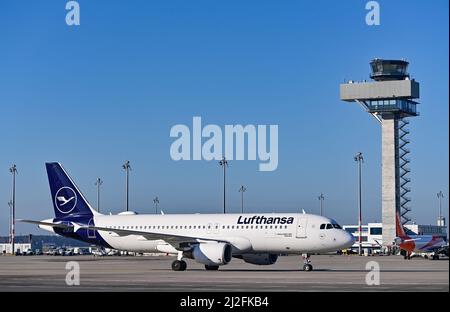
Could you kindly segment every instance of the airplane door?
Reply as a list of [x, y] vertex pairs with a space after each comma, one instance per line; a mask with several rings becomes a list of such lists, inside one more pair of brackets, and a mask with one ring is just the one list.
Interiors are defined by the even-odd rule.
[[300, 216], [298, 219], [296, 234], [296, 237], [299, 238], [306, 238], [307, 234], [306, 230], [307, 224], [307, 217], [305, 216]]
[[[96, 239], [96, 232], [95, 230], [87, 229], [87, 237], [91, 239]], [[88, 226], [95, 226], [94, 223], [93, 219], [91, 218], [88, 223]]]

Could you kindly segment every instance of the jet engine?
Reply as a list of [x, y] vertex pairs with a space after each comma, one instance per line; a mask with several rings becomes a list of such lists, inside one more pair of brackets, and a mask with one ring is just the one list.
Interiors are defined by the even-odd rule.
[[189, 252], [185, 252], [185, 257], [193, 259], [200, 263], [211, 266], [215, 266], [228, 264], [232, 258], [232, 249], [230, 245], [225, 243], [215, 242], [209, 243], [201, 243], [197, 245]]
[[260, 265], [271, 265], [277, 262], [278, 256], [277, 254], [271, 254], [265, 253], [267, 254], [244, 254], [237, 257], [242, 259], [246, 262], [251, 264]]

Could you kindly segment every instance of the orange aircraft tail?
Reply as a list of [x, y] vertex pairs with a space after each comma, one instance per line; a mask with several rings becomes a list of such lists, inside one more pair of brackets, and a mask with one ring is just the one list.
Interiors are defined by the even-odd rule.
[[401, 223], [401, 220], [399, 212], [397, 212], [396, 215], [396, 233], [397, 237], [404, 238], [408, 237], [407, 236]]

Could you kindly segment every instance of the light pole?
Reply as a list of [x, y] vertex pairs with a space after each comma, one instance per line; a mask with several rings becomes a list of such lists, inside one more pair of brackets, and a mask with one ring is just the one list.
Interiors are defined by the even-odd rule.
[[223, 167], [223, 212], [225, 215], [226, 211], [226, 167], [228, 166], [228, 162], [224, 156], [220, 162], [219, 160], [219, 165]]
[[9, 169], [12, 176], [13, 177], [12, 184], [12, 209], [11, 230], [11, 241], [12, 255], [15, 255], [15, 206], [16, 202], [15, 204], [16, 180], [16, 174], [18, 173], [16, 165], [15, 164]]
[[158, 209], [159, 199], [157, 195], [153, 200], [153, 201], [155, 205], [155, 214], [158, 214]]
[[241, 185], [240, 189], [239, 187], [239, 191], [241, 194], [241, 213], [244, 213], [244, 193], [246, 192], [247, 188], [243, 185]]
[[8, 239], [10, 240], [7, 242], [11, 244], [12, 232], [12, 211], [13, 203], [11, 199], [8, 203], [9, 209], [9, 226], [8, 235], [9, 235]]
[[319, 197], [318, 195], [318, 199], [320, 202], [320, 214], [322, 217], [323, 213], [323, 202], [325, 198], [322, 192]]
[[359, 233], [359, 245], [358, 254], [362, 256], [362, 183], [361, 178], [362, 178], [361, 174], [362, 168], [362, 164], [364, 160], [361, 152], [359, 152], [354, 158], [354, 159], [358, 164], [359, 187], [359, 205], [358, 203], [359, 209], [358, 225]]
[[438, 225], [441, 226], [445, 226], [444, 221], [443, 223], [442, 208], [442, 200], [444, 197], [443, 193], [441, 190], [438, 194], [437, 192], [437, 196], [439, 203], [439, 219], [438, 217], [439, 222]]
[[95, 184], [97, 187], [97, 211], [100, 212], [100, 187], [103, 183], [103, 181], [98, 177]]
[[122, 167], [126, 172], [126, 211], [129, 211], [129, 171], [131, 170], [130, 161], [127, 160], [122, 166]]

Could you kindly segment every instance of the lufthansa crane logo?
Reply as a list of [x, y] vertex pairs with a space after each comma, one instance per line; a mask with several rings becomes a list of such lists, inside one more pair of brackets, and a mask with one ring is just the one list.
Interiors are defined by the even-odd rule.
[[75, 208], [77, 201], [77, 197], [75, 192], [72, 188], [68, 187], [62, 187], [56, 192], [55, 199], [55, 206], [60, 212], [64, 214], [68, 214]]

